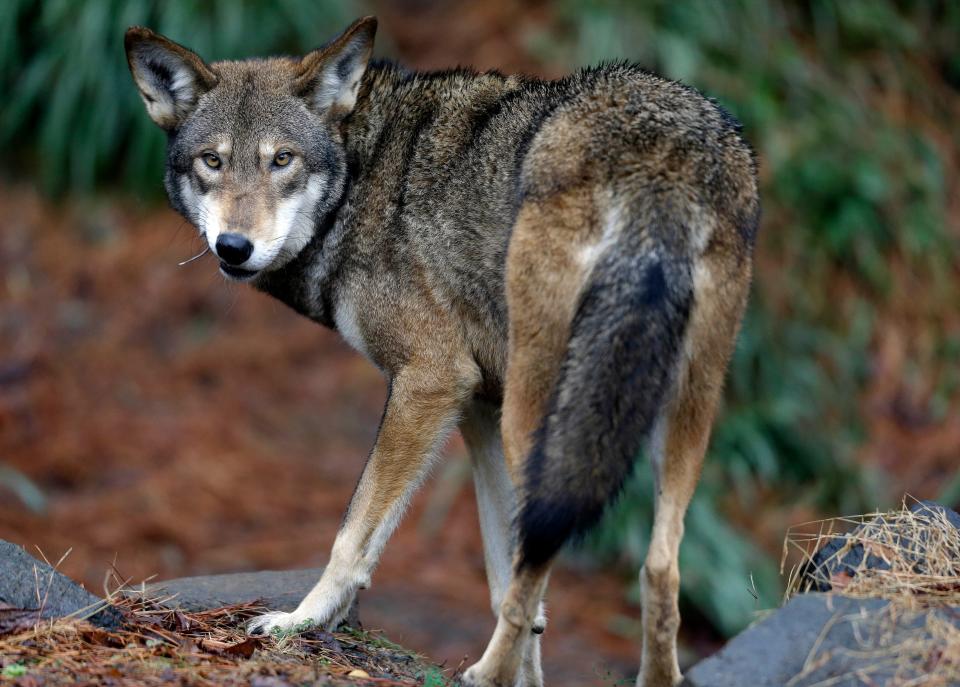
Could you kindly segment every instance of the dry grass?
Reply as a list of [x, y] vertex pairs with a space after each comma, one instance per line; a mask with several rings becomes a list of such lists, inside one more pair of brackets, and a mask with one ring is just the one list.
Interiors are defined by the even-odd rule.
[[[919, 513], [911, 512], [905, 502], [901, 510], [814, 521], [791, 527], [785, 538], [781, 567], [782, 574], [791, 553], [801, 557], [789, 572], [786, 597], [826, 586], [856, 598], [881, 598], [913, 605], [960, 604], [960, 531], [950, 523], [942, 512], [925, 510]], [[836, 564], [857, 547], [862, 547], [864, 554], [860, 564], [851, 572], [835, 570]], [[844, 543], [832, 556], [815, 566], [813, 555], [826, 544], [838, 539]], [[884, 562], [888, 568], [868, 567], [867, 561], [871, 556]]]
[[[791, 558], [796, 561], [789, 571], [786, 598], [808, 591], [827, 588], [855, 598], [883, 599], [891, 602], [875, 613], [832, 618], [811, 650], [802, 672], [790, 681], [789, 686], [828, 687], [841, 684], [884, 685], [888, 687], [946, 687], [960, 684], [960, 614], [955, 607], [960, 604], [960, 533], [940, 511], [911, 512], [906, 501], [901, 510], [816, 521], [792, 527], [785, 538], [781, 573]], [[856, 646], [822, 649], [823, 639], [839, 623], [851, 623]], [[819, 670], [835, 659], [857, 667], [841, 675], [824, 676]], [[839, 549], [823, 561], [814, 562], [815, 553], [830, 542], [840, 541]], [[857, 566], [844, 566], [839, 563], [861, 546], [863, 555]]]

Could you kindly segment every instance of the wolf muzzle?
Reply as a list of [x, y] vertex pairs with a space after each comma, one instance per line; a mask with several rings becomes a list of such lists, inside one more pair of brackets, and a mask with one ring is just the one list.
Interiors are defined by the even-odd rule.
[[239, 266], [246, 262], [252, 254], [254, 249], [253, 245], [248, 239], [241, 235], [236, 233], [226, 233], [218, 235], [215, 246], [216, 252], [221, 260], [231, 266]]

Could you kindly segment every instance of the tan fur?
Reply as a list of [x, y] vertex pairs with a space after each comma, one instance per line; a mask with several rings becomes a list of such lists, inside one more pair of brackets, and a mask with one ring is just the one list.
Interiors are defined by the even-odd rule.
[[[522, 680], [528, 676], [519, 671], [526, 653], [532, 643], [530, 629], [535, 619], [539, 600], [545, 593], [549, 572], [547, 568], [535, 569], [528, 568], [515, 573], [501, 606], [499, 617], [494, 633], [481, 659], [464, 674], [464, 681], [469, 685], [479, 687], [513, 687], [518, 677]], [[522, 687], [540, 683], [523, 681]]]
[[[514, 491], [504, 461], [498, 411], [492, 404], [477, 401], [470, 404], [461, 423], [461, 431], [471, 454], [484, 549], [484, 557], [493, 613], [498, 617], [510, 581], [512, 565], [511, 546], [511, 519], [516, 509]], [[523, 687], [535, 687], [542, 684], [542, 673], [540, 663], [540, 634], [535, 634], [525, 642], [518, 680]], [[542, 631], [547, 624], [542, 603], [532, 623]]]
[[521, 468], [529, 451], [531, 436], [541, 422], [547, 400], [554, 387], [557, 371], [566, 351], [569, 335], [569, 326], [584, 277], [576, 256], [596, 222], [591, 190], [583, 188], [543, 203], [532, 203], [523, 207], [518, 216], [507, 259], [507, 298], [510, 321], [507, 370], [503, 407], [503, 428], [505, 455], [515, 483], [522, 484]]

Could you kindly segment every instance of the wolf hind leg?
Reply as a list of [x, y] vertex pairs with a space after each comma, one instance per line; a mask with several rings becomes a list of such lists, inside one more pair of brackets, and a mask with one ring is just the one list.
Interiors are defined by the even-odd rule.
[[668, 687], [679, 683], [681, 679], [676, 643], [680, 622], [678, 602], [680, 577], [678, 561], [679, 545], [683, 536], [683, 519], [697, 482], [709, 431], [700, 424], [684, 427], [684, 421], [694, 419], [689, 416], [688, 401], [682, 398], [678, 403], [679, 408], [673, 410], [657, 429], [650, 450], [655, 476], [655, 513], [649, 548], [640, 575], [642, 598], [642, 650], [641, 667], [637, 680], [638, 687]]
[[692, 271], [696, 298], [687, 329], [685, 362], [679, 371], [674, 398], [660, 418], [648, 444], [655, 480], [655, 514], [650, 546], [641, 572], [643, 644], [641, 666], [637, 681], [638, 687], [655, 687], [678, 684], [681, 677], [677, 660], [676, 639], [680, 623], [678, 606], [679, 576], [678, 553], [684, 530], [683, 519], [698, 481], [714, 418], [721, 397], [723, 380], [747, 298], [750, 275], [749, 267], [718, 255], [706, 254]]
[[[512, 544], [511, 521], [516, 509], [515, 491], [505, 463], [497, 408], [476, 401], [466, 411], [460, 427], [470, 452], [484, 549], [484, 558], [493, 614], [497, 617], [510, 581]], [[542, 672], [540, 662], [540, 642], [534, 639], [526, 643], [518, 677], [518, 684], [528, 687], [542, 686]], [[534, 621], [534, 631], [542, 632], [547, 624], [542, 601]]]
[[[584, 272], [577, 253], [588, 238], [590, 220], [594, 214], [592, 193], [585, 188], [554, 202], [524, 204], [518, 213], [507, 256], [507, 298], [509, 317], [508, 361], [501, 424], [504, 452], [510, 477], [519, 496], [525, 478], [525, 466], [535, 432], [540, 425], [561, 364], [567, 349], [569, 330]], [[542, 684], [539, 641], [544, 621], [541, 602], [546, 587], [549, 565], [537, 570], [517, 571], [515, 556], [507, 565], [508, 576], [496, 609], [498, 620], [495, 632], [482, 658], [463, 676], [466, 685], [514, 687], [519, 676], [522, 685], [536, 686]]]
[[[470, 453], [481, 532], [483, 540], [485, 568], [490, 592], [491, 608], [496, 618], [510, 580], [513, 537], [511, 530], [513, 517], [516, 511], [516, 494], [505, 460], [501, 434], [499, 408], [493, 404], [475, 401], [465, 410], [460, 429]], [[540, 633], [546, 628], [545, 609], [541, 606], [534, 623], [534, 631]]]
[[[632, 471], [639, 450], [670, 401], [684, 347], [684, 336], [693, 300], [692, 260], [681, 240], [682, 227], [660, 226], [642, 229], [621, 224], [629, 213], [608, 210], [602, 222], [588, 213], [585, 219], [602, 229], [597, 244], [569, 241], [582, 261], [579, 281], [576, 265], [553, 272], [577, 288], [560, 312], [564, 312], [560, 361], [552, 360], [546, 396], [536, 394], [539, 422], [531, 433], [531, 422], [518, 423], [524, 431], [512, 436], [510, 421], [526, 416], [510, 414], [511, 383], [530, 393], [531, 377], [518, 374], [519, 353], [534, 356], [557, 330], [547, 330], [550, 321], [538, 320], [535, 337], [517, 352], [522, 342], [511, 340], [504, 422], [504, 443], [518, 442], [523, 460], [513, 577], [502, 605], [496, 631], [481, 661], [465, 674], [466, 684], [509, 686], [531, 626], [537, 595], [543, 592], [552, 562], [564, 543], [595, 524]], [[549, 292], [551, 282], [533, 281], [527, 288], [538, 293]], [[569, 196], [552, 206], [573, 217]], [[665, 225], [675, 220], [661, 213], [654, 218]], [[540, 250], [557, 259], [552, 245]], [[509, 266], [508, 260], [508, 297], [512, 296]], [[511, 311], [511, 326], [519, 315]]]

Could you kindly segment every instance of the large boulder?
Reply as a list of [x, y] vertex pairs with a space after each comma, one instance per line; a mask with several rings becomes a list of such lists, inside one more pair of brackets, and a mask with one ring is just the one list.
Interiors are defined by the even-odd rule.
[[689, 687], [716, 687], [789, 685], [793, 687], [828, 684], [834, 687], [874, 685], [900, 684], [935, 676], [938, 684], [959, 684], [957, 656], [960, 621], [960, 607], [956, 607], [960, 544], [960, 515], [939, 504], [922, 500], [907, 510], [880, 514], [846, 533], [820, 538], [824, 543], [800, 572], [795, 591], [804, 592], [730, 641], [721, 651], [691, 668], [683, 684]]
[[84, 617], [94, 624], [110, 629], [118, 627], [122, 621], [122, 615], [102, 599], [94, 595], [46, 563], [35, 558], [18, 545], [0, 540], [0, 604], [16, 609], [28, 609], [37, 611], [39, 617], [47, 619], [71, 616]]
[[[834, 687], [861, 687], [865, 684], [884, 686], [898, 668], [903, 668], [904, 646], [929, 646], [932, 653], [936, 652], [936, 638], [930, 635], [928, 628], [940, 625], [939, 620], [960, 630], [960, 609], [948, 606], [913, 613], [881, 599], [856, 599], [833, 594], [811, 593], [795, 597], [784, 606], [732, 639], [722, 650], [697, 664], [688, 671], [681, 687], [781, 687], [788, 684], [792, 687], [809, 687], [826, 683]], [[930, 668], [920, 661], [916, 669], [920, 674]], [[866, 683], [857, 675], [870, 677]]]

